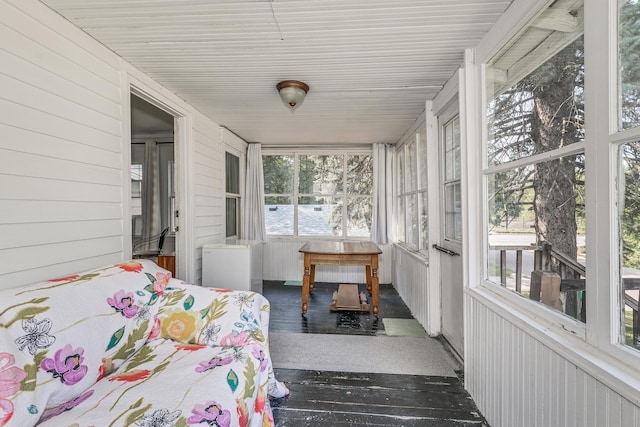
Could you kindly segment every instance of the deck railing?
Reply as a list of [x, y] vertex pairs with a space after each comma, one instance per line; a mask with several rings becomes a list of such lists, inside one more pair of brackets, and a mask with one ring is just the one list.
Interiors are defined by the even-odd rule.
[[[582, 322], [586, 322], [586, 269], [584, 265], [563, 253], [554, 249], [550, 243], [543, 241], [540, 245], [518, 246], [491, 246], [490, 250], [500, 252], [499, 268], [500, 284], [506, 287], [508, 273], [507, 258], [508, 252], [515, 253], [515, 269], [514, 276], [516, 292], [523, 294], [523, 253], [533, 251], [533, 267], [529, 287], [529, 298], [545, 303]], [[625, 305], [632, 311], [632, 334], [633, 346], [640, 349], [640, 326], [639, 303], [634, 297], [625, 291], [624, 298]], [[623, 278], [624, 290], [640, 290], [640, 278]], [[557, 287], [555, 292], [562, 295], [562, 299], [547, 296], [546, 301], [543, 295], [543, 288], [547, 289]]]

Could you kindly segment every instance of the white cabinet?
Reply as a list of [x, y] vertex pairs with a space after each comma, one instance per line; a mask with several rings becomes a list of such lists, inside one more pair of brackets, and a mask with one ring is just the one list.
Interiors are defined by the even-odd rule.
[[262, 270], [263, 241], [238, 240], [235, 244], [203, 244], [202, 269], [202, 285], [206, 287], [212, 287], [228, 289], [262, 292], [263, 268]]

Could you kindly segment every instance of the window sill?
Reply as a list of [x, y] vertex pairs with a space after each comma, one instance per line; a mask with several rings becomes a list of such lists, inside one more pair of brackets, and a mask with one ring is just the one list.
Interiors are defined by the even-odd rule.
[[429, 259], [427, 255], [421, 252], [414, 249], [410, 248], [403, 243], [394, 243], [394, 246], [399, 250], [408, 255], [412, 257], [418, 261], [424, 263], [427, 267], [429, 264]]

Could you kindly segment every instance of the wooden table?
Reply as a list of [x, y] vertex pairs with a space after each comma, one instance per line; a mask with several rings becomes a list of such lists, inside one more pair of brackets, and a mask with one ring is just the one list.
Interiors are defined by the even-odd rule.
[[307, 313], [309, 294], [313, 289], [313, 285], [315, 278], [315, 265], [325, 265], [365, 266], [367, 289], [371, 296], [374, 316], [378, 317], [379, 293], [378, 264], [378, 255], [383, 252], [372, 242], [341, 242], [319, 241], [309, 241], [298, 251], [304, 254], [304, 270], [302, 292], [302, 314]]

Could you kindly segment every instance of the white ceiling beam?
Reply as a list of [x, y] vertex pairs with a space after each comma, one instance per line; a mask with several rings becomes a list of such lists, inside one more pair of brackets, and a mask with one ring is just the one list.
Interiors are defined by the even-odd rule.
[[557, 8], [549, 8], [536, 19], [533, 25], [535, 27], [543, 29], [568, 33], [571, 33], [575, 31], [578, 25], [578, 21], [577, 17], [570, 14], [568, 10]]

